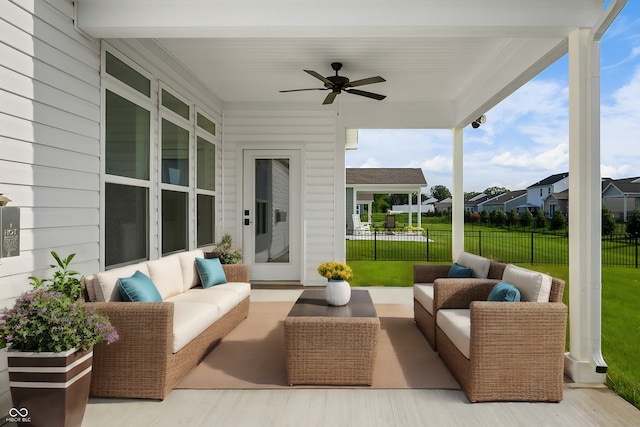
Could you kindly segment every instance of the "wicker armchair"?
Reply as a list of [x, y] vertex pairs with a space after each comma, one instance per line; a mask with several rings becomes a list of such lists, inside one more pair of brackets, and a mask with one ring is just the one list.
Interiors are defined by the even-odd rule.
[[470, 309], [470, 319], [469, 358], [465, 357], [448, 336], [436, 325], [436, 341], [439, 355], [456, 379], [471, 402], [490, 401], [561, 401], [563, 396], [563, 373], [566, 326], [568, 309], [562, 302], [565, 282], [553, 277], [549, 302], [486, 302], [488, 295], [494, 285], [494, 281], [461, 282], [449, 279], [436, 280], [434, 287], [434, 309], [437, 313], [449, 309]]
[[452, 264], [414, 264], [414, 318], [418, 327], [427, 340], [430, 345], [435, 351], [437, 347], [435, 337], [435, 332], [436, 328], [435, 317], [436, 310], [432, 303], [433, 297], [433, 284], [437, 279], [442, 282], [441, 287], [452, 281], [460, 286], [464, 286], [464, 284], [497, 283], [502, 276], [506, 264], [491, 260], [489, 270], [487, 275], [488, 279], [464, 278], [446, 279]]

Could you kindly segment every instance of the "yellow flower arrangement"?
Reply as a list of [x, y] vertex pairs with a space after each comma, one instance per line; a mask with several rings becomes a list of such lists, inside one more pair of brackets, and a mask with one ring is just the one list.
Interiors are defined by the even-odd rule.
[[342, 280], [347, 281], [351, 279], [353, 275], [351, 268], [347, 265], [343, 263], [337, 262], [326, 262], [321, 264], [318, 268], [318, 273], [322, 276], [330, 280]]

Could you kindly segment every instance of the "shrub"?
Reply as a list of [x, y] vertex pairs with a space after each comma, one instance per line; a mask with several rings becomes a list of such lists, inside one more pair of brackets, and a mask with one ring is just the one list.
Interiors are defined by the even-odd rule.
[[551, 219], [550, 224], [550, 229], [553, 230], [562, 230], [566, 228], [567, 224], [567, 219], [565, 215], [560, 211], [556, 211]]
[[640, 210], [635, 209], [627, 216], [626, 232], [632, 236], [640, 236]]
[[520, 215], [519, 220], [520, 225], [524, 228], [529, 228], [532, 226], [534, 218], [529, 209], [525, 209], [525, 211]]
[[616, 226], [616, 222], [611, 212], [605, 207], [602, 210], [602, 235], [610, 235], [614, 233]]

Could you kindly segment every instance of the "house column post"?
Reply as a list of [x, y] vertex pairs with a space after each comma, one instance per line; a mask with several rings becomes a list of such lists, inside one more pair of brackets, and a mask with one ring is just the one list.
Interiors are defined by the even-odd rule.
[[463, 178], [463, 128], [456, 127], [452, 129], [453, 142], [452, 177], [452, 259], [455, 260], [464, 250], [464, 201]]
[[421, 228], [421, 216], [422, 212], [421, 210], [422, 206], [422, 202], [421, 198], [422, 194], [422, 190], [420, 187], [417, 194], [418, 214], [417, 218], [418, 224], [417, 222], [417, 227]]
[[601, 353], [601, 213], [600, 140], [600, 85], [599, 42], [594, 40], [591, 29], [577, 29], [569, 35], [569, 228], [569, 283], [570, 327], [570, 350], [565, 357], [565, 372], [576, 382], [601, 383], [605, 381], [606, 365]]
[[412, 226], [412, 193], [408, 193], [408, 206], [409, 210], [408, 223], [409, 226]]

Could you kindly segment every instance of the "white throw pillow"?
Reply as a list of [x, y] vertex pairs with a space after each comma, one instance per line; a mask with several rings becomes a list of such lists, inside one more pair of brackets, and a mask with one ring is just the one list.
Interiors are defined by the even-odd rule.
[[156, 260], [146, 262], [149, 273], [149, 276], [164, 300], [170, 297], [184, 292], [183, 282], [183, 278], [180, 260], [177, 254], [173, 254]]
[[178, 254], [180, 260], [183, 279], [183, 290], [186, 291], [199, 284], [200, 282], [200, 278], [195, 265], [195, 258], [204, 258], [204, 253], [201, 249], [191, 250], [193, 251], [183, 252]]
[[549, 302], [552, 280], [551, 276], [541, 273], [508, 264], [504, 271], [502, 280], [512, 284], [517, 287], [521, 295], [521, 301], [532, 302]]
[[471, 268], [472, 272], [472, 277], [477, 278], [487, 278], [490, 266], [490, 260], [487, 258], [465, 252], [462, 252], [456, 261], [456, 263], [465, 267]]
[[[145, 262], [117, 268], [98, 273], [95, 275], [94, 286], [96, 296], [96, 300], [101, 302], [122, 301], [119, 291], [118, 284], [118, 279], [131, 276], [138, 270], [148, 276], [149, 273]], [[97, 280], [97, 284], [95, 284], [96, 278]]]

